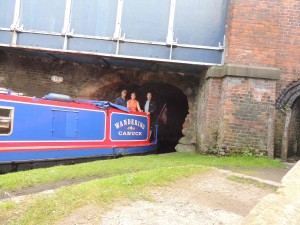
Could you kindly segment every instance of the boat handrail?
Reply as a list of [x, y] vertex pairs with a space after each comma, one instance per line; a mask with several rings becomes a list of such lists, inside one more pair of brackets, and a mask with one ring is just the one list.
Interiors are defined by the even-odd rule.
[[23, 96], [23, 93], [18, 93], [5, 88], [0, 88], [0, 94], [12, 95], [19, 96]]

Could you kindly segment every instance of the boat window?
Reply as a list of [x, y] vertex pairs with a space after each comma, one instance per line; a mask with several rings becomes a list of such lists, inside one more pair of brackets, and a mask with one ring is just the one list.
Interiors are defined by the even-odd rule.
[[13, 109], [11, 108], [0, 107], [0, 135], [10, 135], [12, 133], [13, 121]]

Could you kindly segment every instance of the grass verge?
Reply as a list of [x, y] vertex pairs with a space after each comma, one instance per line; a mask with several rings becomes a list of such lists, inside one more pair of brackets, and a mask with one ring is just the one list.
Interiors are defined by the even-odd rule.
[[103, 207], [108, 207], [120, 200], [125, 199], [135, 200], [140, 199], [144, 199], [147, 194], [145, 190], [150, 187], [154, 188], [191, 175], [202, 172], [207, 171], [208, 167], [192, 165], [190, 166], [179, 166], [164, 168], [153, 169], [134, 173], [119, 175], [113, 177], [98, 179], [83, 183], [58, 189], [53, 194], [39, 194], [29, 198], [21, 203], [14, 203], [8, 202], [4, 203], [0, 203], [0, 209], [6, 209], [5, 211], [0, 210], [0, 217], [5, 219], [7, 214], [12, 215], [16, 212], [19, 212], [7, 222], [10, 224], [51, 224], [68, 215], [76, 209], [87, 204], [97, 204]]
[[103, 160], [92, 162], [66, 166], [59, 166], [43, 169], [38, 169], [0, 175], [0, 195], [6, 192], [14, 191], [29, 187], [54, 183], [65, 180], [83, 179], [91, 177], [106, 177], [141, 171], [154, 169], [155, 168], [179, 166], [192, 165], [198, 165], [233, 168], [283, 168], [283, 164], [277, 160], [273, 160], [266, 158], [244, 157], [240, 156], [236, 157], [223, 157], [219, 158], [214, 156], [205, 156], [197, 154], [179, 153], [171, 153], [173, 154], [157, 155], [139, 156], [125, 157], [117, 159], [107, 160]]

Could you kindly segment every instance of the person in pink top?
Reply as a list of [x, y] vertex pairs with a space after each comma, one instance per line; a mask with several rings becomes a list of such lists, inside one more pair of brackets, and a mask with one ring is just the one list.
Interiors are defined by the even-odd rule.
[[142, 112], [141, 108], [140, 107], [139, 103], [136, 99], [136, 94], [137, 93], [133, 92], [131, 94], [131, 99], [127, 101], [127, 108], [129, 108], [129, 110], [134, 112], [139, 111], [137, 112]]

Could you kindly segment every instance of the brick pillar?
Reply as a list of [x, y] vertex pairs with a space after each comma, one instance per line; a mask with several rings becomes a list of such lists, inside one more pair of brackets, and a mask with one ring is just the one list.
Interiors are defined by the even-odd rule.
[[[201, 94], [205, 96], [202, 107], [203, 111], [199, 112], [198, 123], [201, 123], [201, 119], [206, 121], [198, 127], [198, 136], [202, 141], [201, 145], [206, 152], [209, 148], [216, 146], [219, 150], [219, 153], [223, 155], [227, 153], [242, 152], [246, 149], [254, 149], [257, 154], [273, 156], [274, 128], [273, 123], [275, 111], [274, 105], [275, 101], [276, 80], [278, 80], [280, 75], [280, 70], [274, 68], [264, 67], [254, 67], [228, 64], [222, 67], [213, 67], [208, 70], [206, 77], [207, 81], [205, 91]], [[215, 141], [211, 140], [214, 133], [217, 134]], [[212, 85], [216, 83], [220, 85]]]
[[198, 96], [198, 105], [197, 126], [197, 146], [199, 151], [204, 153], [216, 148], [219, 137], [219, 122], [220, 106], [222, 79], [215, 77], [217, 78], [210, 79], [210, 78], [206, 79], [204, 83], [200, 84], [200, 88]]

